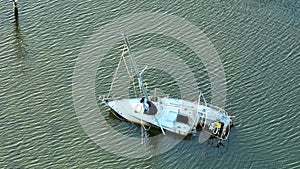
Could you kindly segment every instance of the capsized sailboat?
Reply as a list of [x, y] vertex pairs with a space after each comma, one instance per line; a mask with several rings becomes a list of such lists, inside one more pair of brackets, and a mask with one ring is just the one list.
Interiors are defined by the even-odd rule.
[[[206, 103], [204, 96], [200, 92], [197, 103], [186, 100], [174, 98], [153, 96], [149, 96], [143, 82], [142, 73], [143, 75], [144, 70], [140, 72], [137, 67], [137, 65], [131, 49], [129, 41], [126, 35], [124, 35], [124, 41], [125, 43], [122, 55], [124, 58], [125, 53], [129, 53], [130, 58], [135, 72], [135, 76], [138, 80], [139, 88], [143, 94], [143, 97], [139, 98], [118, 99], [114, 99], [106, 97], [99, 97], [100, 100], [104, 102], [107, 106], [113, 110], [114, 114], [127, 120], [144, 126], [154, 126], [160, 129], [165, 136], [165, 130], [185, 136], [195, 133], [197, 129], [198, 129], [216, 138], [220, 139], [220, 141], [227, 139], [230, 132], [232, 121], [230, 117], [225, 110]], [[199, 101], [203, 99], [203, 102]]]

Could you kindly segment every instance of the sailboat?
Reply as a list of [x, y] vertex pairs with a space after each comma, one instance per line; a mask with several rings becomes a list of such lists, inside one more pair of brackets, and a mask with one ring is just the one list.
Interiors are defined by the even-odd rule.
[[98, 98], [111, 109], [116, 116], [121, 117], [131, 122], [144, 126], [153, 126], [161, 130], [161, 133], [165, 135], [165, 131], [167, 131], [185, 136], [196, 133], [198, 129], [222, 141], [227, 139], [230, 132], [230, 129], [232, 122], [231, 118], [225, 110], [207, 103], [202, 93], [199, 94], [197, 102], [194, 102], [177, 98], [159, 97], [154, 94], [153, 96], [149, 96], [144, 84], [142, 75], [144, 71], [139, 71], [128, 39], [126, 35], [124, 35], [124, 41], [125, 43], [122, 55], [123, 58], [126, 52], [128, 53], [135, 72], [133, 76], [137, 78], [139, 88], [143, 95], [142, 97], [137, 98], [115, 99], [102, 96]]

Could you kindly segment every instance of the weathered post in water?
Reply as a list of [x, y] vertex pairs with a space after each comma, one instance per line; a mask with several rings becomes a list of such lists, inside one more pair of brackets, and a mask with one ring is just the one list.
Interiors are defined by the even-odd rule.
[[13, 6], [14, 10], [15, 20], [18, 21], [18, 13], [17, 0], [13, 0]]

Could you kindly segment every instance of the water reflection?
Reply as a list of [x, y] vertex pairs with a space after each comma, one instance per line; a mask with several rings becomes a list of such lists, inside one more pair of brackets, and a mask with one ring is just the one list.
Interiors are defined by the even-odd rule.
[[26, 54], [27, 54], [26, 49], [26, 43], [25, 43], [19, 27], [19, 22], [18, 17], [15, 18], [14, 27], [14, 32], [16, 48], [16, 54], [18, 58], [25, 58]]

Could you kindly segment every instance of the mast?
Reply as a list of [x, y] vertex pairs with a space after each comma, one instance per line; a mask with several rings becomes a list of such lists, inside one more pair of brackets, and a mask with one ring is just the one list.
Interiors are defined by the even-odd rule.
[[124, 40], [128, 48], [130, 57], [131, 57], [131, 60], [133, 64], [135, 72], [136, 73], [139, 85], [139, 86], [145, 97], [146, 101], [150, 101], [147, 91], [144, 86], [142, 76], [141, 76], [143, 72], [144, 71], [140, 72], [138, 71], [140, 70], [138, 70], [136, 62], [131, 49], [130, 46], [130, 45], [129, 41], [126, 35], [124, 33]]

